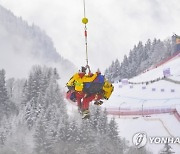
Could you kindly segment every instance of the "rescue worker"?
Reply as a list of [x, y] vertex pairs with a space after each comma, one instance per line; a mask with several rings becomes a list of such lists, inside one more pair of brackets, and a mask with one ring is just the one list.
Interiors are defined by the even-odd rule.
[[68, 89], [73, 89], [73, 87], [75, 91], [82, 92], [83, 88], [83, 83], [86, 82], [91, 82], [97, 77], [98, 73], [92, 74], [91, 76], [87, 75], [86, 74], [86, 67], [82, 67], [81, 69], [82, 70], [72, 76], [70, 80], [68, 81], [66, 85], [67, 85]]
[[82, 66], [80, 71], [72, 76], [70, 80], [68, 81], [66, 85], [67, 85], [68, 89], [72, 91], [73, 89], [75, 92], [75, 96], [76, 98], [79, 111], [82, 110], [82, 98], [88, 97], [87, 96], [87, 94], [83, 92], [84, 82], [91, 82], [97, 77], [98, 73], [92, 74], [92, 73], [90, 74], [89, 72], [89, 75], [86, 75], [86, 67], [84, 67]]

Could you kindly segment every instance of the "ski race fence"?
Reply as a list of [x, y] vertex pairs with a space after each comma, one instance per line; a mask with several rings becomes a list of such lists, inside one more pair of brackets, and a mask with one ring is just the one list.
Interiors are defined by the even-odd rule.
[[[169, 106], [163, 107], [162, 106], [156, 107], [149, 107], [144, 108], [143, 104], [142, 104], [141, 108], [129, 108], [113, 107], [105, 107], [105, 109], [107, 112], [107, 114], [117, 116], [148, 116], [156, 114], [164, 114], [168, 113], [174, 115], [176, 119], [180, 122], [180, 110], [177, 111], [176, 107]], [[138, 101], [142, 101], [143, 102], [148, 101], [143, 99], [141, 100], [142, 99], [137, 99]], [[76, 106], [76, 104], [75, 102], [69, 101], [71, 104]], [[165, 99], [165, 101], [166, 102], [173, 99], [168, 98], [170, 99]], [[157, 99], [148, 99], [151, 100], [159, 100]], [[129, 97], [127, 98], [135, 99], [137, 98], [133, 98]], [[178, 98], [173, 98], [178, 100], [180, 99]], [[164, 100], [164, 99], [158, 99], [160, 100]], [[126, 103], [124, 102], [121, 105]]]
[[176, 109], [177, 108], [167, 107], [153, 107], [151, 108], [143, 108], [139, 109], [138, 107], [138, 109], [120, 108], [122, 109], [118, 108], [106, 108], [106, 110], [109, 115], [122, 116], [149, 116], [155, 114], [163, 114], [168, 113], [174, 115], [179, 122], [180, 122], [180, 115]]

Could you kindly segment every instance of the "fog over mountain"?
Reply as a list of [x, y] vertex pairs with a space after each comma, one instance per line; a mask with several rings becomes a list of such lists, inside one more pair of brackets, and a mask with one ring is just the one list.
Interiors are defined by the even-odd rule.
[[61, 78], [64, 78], [64, 74], [68, 75], [69, 73], [71, 74], [75, 67], [71, 62], [65, 59], [57, 52], [51, 39], [46, 33], [45, 31], [41, 30], [38, 26], [34, 25], [30, 25], [20, 17], [17, 17], [10, 11], [1, 6], [0, 7], [0, 68], [4, 68], [8, 77], [26, 77], [32, 65], [38, 64], [43, 65], [47, 65], [55, 67], [59, 70]]

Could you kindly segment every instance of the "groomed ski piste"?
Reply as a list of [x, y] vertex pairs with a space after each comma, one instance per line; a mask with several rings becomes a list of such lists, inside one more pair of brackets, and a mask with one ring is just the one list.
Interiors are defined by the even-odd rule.
[[[115, 117], [119, 130], [119, 135], [129, 141], [129, 144], [133, 146], [132, 137], [138, 132], [146, 132], [148, 137], [180, 137], [180, 66], [180, 53], [174, 57], [163, 64], [150, 70], [143, 73], [129, 80], [129, 82], [134, 83], [140, 83], [138, 84], [125, 84], [121, 82], [114, 83], [114, 91], [111, 97], [108, 101], [104, 101], [104, 103], [101, 107], [106, 109], [108, 113], [109, 118]], [[154, 154], [158, 154], [161, 149], [162, 151], [164, 144], [154, 144], [147, 143], [146, 148], [150, 150]], [[68, 107], [70, 115], [77, 114], [77, 107], [69, 103]], [[171, 74], [168, 78], [156, 81], [159, 78], [163, 78], [163, 70], [169, 68], [170, 68], [170, 74]], [[180, 144], [170, 144], [173, 149], [174, 153], [180, 153]], [[156, 82], [150, 83], [153, 79]], [[144, 83], [148, 82], [148, 84]]]

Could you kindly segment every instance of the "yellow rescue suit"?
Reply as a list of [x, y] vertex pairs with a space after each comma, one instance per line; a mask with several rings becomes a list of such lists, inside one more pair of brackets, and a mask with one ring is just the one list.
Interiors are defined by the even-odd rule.
[[82, 83], [87, 82], [91, 82], [97, 77], [97, 73], [96, 73], [91, 76], [85, 75], [81, 77], [80, 74], [81, 73], [76, 73], [76, 74], [72, 76], [70, 80], [68, 81], [66, 85], [69, 87], [74, 87], [74, 90], [77, 91], [81, 92], [83, 89], [84, 84]]

